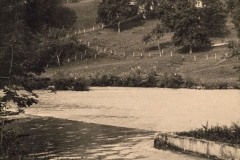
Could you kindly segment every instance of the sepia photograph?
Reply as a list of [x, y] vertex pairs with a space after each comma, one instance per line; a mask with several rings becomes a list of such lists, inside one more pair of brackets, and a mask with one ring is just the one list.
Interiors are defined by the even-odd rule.
[[240, 0], [0, 0], [0, 160], [217, 160], [240, 160], [240, 9]]

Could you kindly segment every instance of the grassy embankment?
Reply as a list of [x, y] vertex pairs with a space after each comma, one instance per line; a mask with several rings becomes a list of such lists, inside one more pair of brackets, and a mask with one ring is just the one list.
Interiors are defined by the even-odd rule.
[[[147, 73], [154, 68], [156, 68], [157, 74], [162, 75], [165, 73], [179, 73], [184, 79], [191, 76], [191, 79], [199, 84], [218, 84], [222, 83], [235, 84], [239, 79], [239, 74], [232, 68], [239, 65], [239, 62], [236, 57], [228, 58], [224, 61], [226, 54], [231, 54], [231, 51], [225, 46], [215, 47], [210, 50], [197, 52], [192, 54], [180, 53], [179, 48], [171, 46], [171, 38], [172, 34], [170, 33], [165, 34], [161, 41], [162, 46], [164, 47], [162, 56], [160, 56], [157, 47], [156, 42], [152, 42], [147, 44], [143, 44], [142, 41], [143, 36], [150, 31], [158, 22], [158, 20], [144, 20], [139, 22], [129, 22], [122, 25], [122, 31], [119, 35], [115, 30], [109, 28], [102, 30], [101, 29], [80, 36], [82, 40], [86, 45], [89, 41], [92, 48], [99, 46], [100, 54], [96, 60], [94, 58], [81, 60], [72, 63], [66, 64], [60, 68], [52, 68], [48, 69], [44, 76], [52, 76], [56, 71], [69, 72], [73, 73], [76, 76], [86, 76], [98, 74], [110, 74], [119, 75], [123, 73], [128, 73], [133, 68], [140, 66], [143, 73]], [[97, 8], [97, 1], [91, 1], [85, 0], [78, 3], [68, 4], [67, 6], [71, 8], [77, 12], [78, 19], [76, 27], [81, 29], [85, 28], [89, 28], [96, 24], [95, 23]], [[230, 33], [225, 39], [212, 39], [212, 43], [218, 43], [227, 42], [230, 40], [236, 41], [237, 36], [230, 18], [227, 23]], [[101, 52], [104, 46], [107, 49], [108, 56], [101, 56]], [[113, 50], [113, 54], [110, 54], [110, 50]], [[171, 50], [173, 53], [173, 57], [171, 57]], [[196, 57], [196, 61], [194, 60], [194, 56]], [[135, 55], [133, 58], [133, 51]], [[125, 52], [126, 57], [123, 56]], [[143, 57], [140, 56], [142, 52]]]

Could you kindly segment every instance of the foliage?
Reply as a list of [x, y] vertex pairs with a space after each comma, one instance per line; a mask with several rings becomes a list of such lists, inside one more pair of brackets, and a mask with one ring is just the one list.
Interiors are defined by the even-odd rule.
[[186, 132], [177, 132], [177, 135], [182, 136], [192, 137], [200, 139], [204, 139], [212, 141], [216, 141], [221, 142], [233, 144], [240, 144], [240, 127], [238, 123], [231, 123], [233, 124], [229, 127], [225, 126], [214, 126], [209, 128], [207, 125], [202, 128], [197, 129]]
[[235, 1], [234, 6], [234, 8], [232, 12], [234, 13], [232, 13], [233, 21], [233, 22], [238, 33], [238, 37], [240, 37], [240, 2], [239, 1]]
[[24, 18], [26, 22], [26, 24], [30, 29], [33, 33], [40, 32], [41, 32], [43, 28], [65, 28], [67, 29], [71, 27], [76, 21], [77, 17], [76, 18], [76, 13], [68, 8], [63, 6], [61, 2], [58, 0], [27, 0], [24, 7], [25, 7], [24, 12]]
[[[3, 90], [4, 95], [0, 99], [0, 112], [1, 116], [6, 116], [14, 113], [7, 110], [11, 107], [8, 102], [14, 102], [17, 106], [17, 114], [24, 111], [23, 108], [28, 107], [39, 102], [35, 98], [39, 97], [33, 92], [35, 80], [38, 80], [37, 76], [41, 75], [45, 70], [46, 65], [48, 64], [54, 54], [53, 53], [41, 52], [43, 48], [39, 49], [39, 35], [51, 27], [56, 27], [60, 28], [64, 27], [69, 28], [75, 21], [76, 17], [74, 17], [75, 13], [66, 8], [61, 5], [60, 1], [56, 0], [19, 0], [17, 1], [1, 0], [0, 3], [1, 8], [0, 13], [1, 14], [0, 21], [0, 39], [1, 37], [0, 46], [0, 85]], [[9, 156], [16, 154], [12, 152], [17, 144], [17, 142], [13, 141], [5, 125], [7, 120], [1, 118], [1, 134], [0, 145], [1, 159], [4, 155]], [[19, 92], [20, 86], [22, 90]]]
[[39, 34], [40, 39], [38, 51], [41, 53], [45, 53], [51, 55], [52, 55], [51, 58], [52, 59], [56, 58], [57, 62], [57, 65], [60, 67], [65, 59], [74, 55], [77, 50], [82, 50], [86, 48], [87, 48], [87, 46], [82, 44], [79, 42], [77, 37], [73, 34], [69, 35], [69, 34], [65, 29], [51, 28], [44, 34]]
[[99, 5], [97, 14], [98, 16], [96, 22], [98, 23], [102, 23], [106, 25], [110, 25], [118, 23], [118, 29], [120, 33], [120, 25], [121, 21], [124, 21], [131, 17], [133, 17], [136, 15], [137, 15], [138, 10], [137, 6], [132, 6], [128, 4], [130, 4], [130, 0], [103, 0]]
[[83, 91], [87, 91], [89, 90], [89, 86], [90, 84], [85, 78], [81, 77], [78, 78], [74, 75], [70, 73], [67, 73], [59, 71], [60, 72], [55, 73], [49, 84], [53, 85], [55, 88], [55, 90], [66, 90]]
[[201, 9], [202, 15], [201, 19], [203, 22], [204, 27], [207, 32], [207, 35], [210, 37], [225, 37], [227, 33], [226, 24], [227, 15], [227, 11], [225, 6], [221, 0], [213, 0], [209, 1], [207, 0], [203, 0], [203, 2], [205, 6]]
[[161, 50], [160, 47], [160, 40], [164, 35], [164, 29], [161, 24], [157, 24], [155, 28], [149, 33], [143, 37], [142, 42], [144, 43], [148, 43], [150, 41], [156, 41], [159, 43], [157, 43], [159, 51]]
[[184, 83], [182, 76], [176, 73], [171, 73], [170, 75], [167, 73], [165, 73], [164, 76], [163, 75], [159, 83], [159, 87], [164, 88], [181, 88]]

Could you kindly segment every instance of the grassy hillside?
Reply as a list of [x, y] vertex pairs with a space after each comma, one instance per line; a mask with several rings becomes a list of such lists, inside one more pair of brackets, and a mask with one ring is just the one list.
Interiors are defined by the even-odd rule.
[[[96, 49], [97, 46], [99, 50], [98, 58], [94, 60], [94, 56], [91, 58], [80, 60], [65, 65], [60, 68], [50, 68], [44, 76], [51, 76], [57, 71], [70, 72], [77, 76], [87, 76], [97, 74], [112, 74], [119, 75], [128, 72], [133, 68], [140, 66], [143, 73], [147, 73], [154, 68], [160, 76], [167, 72], [177, 73], [181, 74], [184, 78], [190, 77], [199, 83], [235, 83], [239, 78], [239, 74], [232, 68], [239, 65], [238, 57], [226, 58], [226, 55], [230, 55], [232, 51], [225, 46], [215, 47], [210, 50], [200, 51], [196, 53], [190, 54], [181, 53], [178, 48], [172, 46], [171, 41], [172, 33], [168, 33], [161, 39], [161, 43], [163, 50], [163, 55], [160, 55], [155, 41], [148, 44], [143, 44], [142, 41], [143, 36], [150, 31], [158, 22], [158, 20], [143, 20], [139, 22], [129, 22], [122, 25], [122, 31], [119, 35], [114, 29], [99, 29], [93, 32], [80, 35], [82, 42], [86, 44], [90, 42], [91, 48]], [[67, 6], [75, 10], [78, 16], [78, 21], [77, 25], [81, 28], [85, 28], [93, 26], [95, 23], [96, 14], [98, 2], [91, 0], [89, 1], [85, 0], [78, 3], [68, 4]], [[227, 42], [230, 40], [236, 41], [237, 36], [230, 18], [228, 22], [228, 27], [231, 31], [228, 37], [221, 39], [212, 39], [212, 43], [218, 43]], [[104, 47], [106, 52], [107, 53], [102, 53]]]

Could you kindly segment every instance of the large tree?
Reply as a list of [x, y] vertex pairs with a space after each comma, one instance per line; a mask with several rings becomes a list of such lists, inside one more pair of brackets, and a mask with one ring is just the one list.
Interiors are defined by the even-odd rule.
[[64, 29], [53, 28], [49, 28], [49, 30], [44, 34], [40, 34], [39, 37], [39, 43], [38, 52], [41, 53], [46, 53], [50, 55], [51, 55], [51, 60], [54, 59], [58, 60], [57, 61], [57, 65], [60, 67], [65, 59], [68, 57], [70, 57], [75, 54], [76, 51], [85, 48], [87, 48], [86, 45], [81, 44], [78, 40], [77, 36], [74, 34], [70, 34]]
[[135, 5], [130, 5], [130, 0], [101, 0], [103, 1], [99, 4], [98, 9], [97, 15], [98, 15], [97, 19], [97, 23], [102, 23], [106, 25], [109, 25], [118, 24], [118, 32], [120, 32], [120, 26], [122, 21], [126, 21], [127, 19], [136, 15], [137, 15], [138, 11], [138, 7]]
[[202, 15], [201, 19], [203, 22], [205, 30], [206, 30], [209, 37], [223, 37], [226, 35], [227, 31], [226, 23], [227, 19], [227, 9], [226, 7], [221, 0], [210, 0], [212, 1], [207, 0], [203, 0], [204, 7], [202, 8], [201, 9]]
[[205, 45], [210, 45], [210, 42], [207, 34], [207, 30], [205, 29], [205, 25], [203, 19], [202, 21], [203, 13], [201, 9], [202, 8], [196, 8], [195, 3], [191, 3], [187, 0], [179, 0], [176, 5], [175, 8], [175, 21], [173, 41], [176, 46], [183, 46], [189, 48], [189, 53], [192, 53], [192, 48], [195, 47], [199, 47]]
[[26, 24], [30, 29], [33, 32], [37, 32], [41, 31], [43, 27], [50, 28], [63, 28], [63, 27], [67, 29], [71, 27], [76, 21], [77, 17], [76, 18], [76, 13], [72, 10], [68, 8], [63, 6], [60, 0], [28, 0], [24, 1], [26, 2], [24, 6], [25, 7], [24, 12], [24, 18], [26, 22]]
[[[4, 94], [0, 96], [0, 136], [0, 158], [5, 159], [4, 152], [7, 147], [6, 144], [4, 150], [4, 133], [5, 119], [1, 116], [10, 114], [6, 110], [10, 100], [17, 104], [18, 113], [23, 111], [23, 108], [38, 102], [36, 99], [37, 95], [32, 92], [32, 87], [28, 84], [44, 71], [47, 64], [51, 59], [53, 53], [39, 51], [39, 44], [41, 41], [38, 34], [42, 33], [52, 26], [62, 28], [62, 24], [63, 24], [69, 21], [65, 21], [60, 25], [60, 23], [56, 24], [55, 19], [61, 20], [60, 14], [53, 14], [44, 10], [51, 10], [49, 3], [56, 4], [59, 8], [55, 10], [64, 11], [62, 7], [57, 0], [1, 0], [0, 3], [1, 8], [0, 13], [0, 62], [0, 88], [3, 89]], [[25, 91], [17, 92], [20, 86], [24, 88]], [[35, 2], [38, 3], [38, 6], [32, 7]], [[41, 11], [39, 8], [46, 9]], [[41, 7], [42, 4], [45, 7]], [[34, 21], [30, 23], [32, 19]], [[15, 158], [10, 158], [11, 159], [17, 159]], [[32, 25], [37, 24], [39, 25]]]

